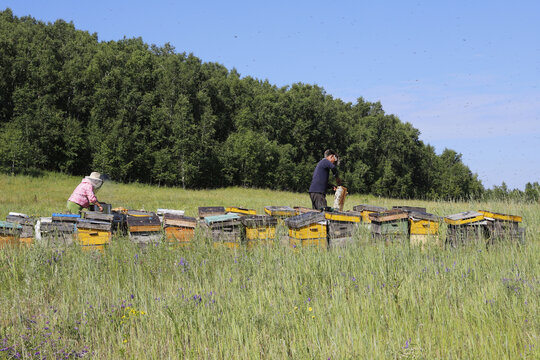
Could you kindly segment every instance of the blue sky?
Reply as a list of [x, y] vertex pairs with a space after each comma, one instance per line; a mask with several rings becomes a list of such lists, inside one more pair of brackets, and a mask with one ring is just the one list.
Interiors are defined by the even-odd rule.
[[477, 174], [487, 188], [505, 182], [511, 188], [523, 188], [527, 182], [540, 181], [540, 1], [497, 1], [403, 1], [269, 1], [126, 1], [0, 0], [0, 9], [11, 8], [17, 17], [28, 15], [46, 22], [62, 19], [73, 22], [76, 28], [97, 34], [100, 41], [139, 37], [149, 44], [163, 45], [168, 42], [179, 52], [192, 53], [206, 62], [218, 62], [230, 69], [236, 68], [242, 76], [252, 76], [282, 87], [298, 82], [320, 85], [333, 97], [352, 102], [361, 97], [368, 101], [380, 101], [385, 110], [421, 130], [421, 140], [434, 146], [438, 154], [448, 147], [462, 154], [464, 162]]

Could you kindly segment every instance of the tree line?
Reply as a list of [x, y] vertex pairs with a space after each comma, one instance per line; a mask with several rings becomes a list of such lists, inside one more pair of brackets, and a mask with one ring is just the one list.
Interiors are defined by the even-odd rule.
[[328, 94], [319, 86], [301, 83], [278, 87], [265, 80], [244, 76], [217, 63], [203, 62], [193, 54], [179, 53], [169, 44], [161, 46], [147, 45], [140, 37], [100, 43], [97, 35], [75, 29], [73, 24], [60, 20], [47, 24], [30, 17], [16, 17], [9, 8], [0, 13], [0, 172], [20, 173], [47, 170], [79, 175], [100, 171], [121, 182], [139, 182], [188, 188], [208, 188], [228, 186], [242, 186], [307, 192], [315, 164], [327, 148], [335, 149], [340, 155], [341, 176], [350, 192], [405, 198], [475, 198], [486, 192], [475, 174], [462, 162], [461, 155], [449, 148], [437, 155], [434, 148], [419, 139], [420, 132], [394, 115], [385, 113], [380, 103], [358, 98], [355, 103], [345, 102]]

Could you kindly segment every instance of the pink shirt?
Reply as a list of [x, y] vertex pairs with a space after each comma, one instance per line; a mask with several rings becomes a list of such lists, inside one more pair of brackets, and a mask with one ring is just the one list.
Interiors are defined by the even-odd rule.
[[94, 193], [92, 183], [87, 179], [83, 179], [81, 183], [77, 186], [68, 200], [72, 202], [76, 203], [84, 208], [88, 208], [90, 204], [97, 202], [97, 199]]

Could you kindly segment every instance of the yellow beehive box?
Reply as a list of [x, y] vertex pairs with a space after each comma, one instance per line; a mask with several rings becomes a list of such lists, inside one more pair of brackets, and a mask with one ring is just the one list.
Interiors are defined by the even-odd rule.
[[439, 224], [440, 223], [428, 220], [423, 220], [409, 219], [410, 227], [410, 235], [434, 235], [438, 234]]
[[176, 244], [183, 247], [188, 246], [193, 239], [195, 234], [195, 228], [185, 227], [167, 226], [165, 228], [166, 238], [168, 242]]
[[327, 249], [328, 245], [327, 237], [321, 238], [300, 239], [289, 237], [289, 242], [290, 246], [294, 248], [303, 247], [317, 247], [323, 249]]
[[325, 212], [325, 217], [327, 220], [334, 221], [349, 222], [358, 223], [362, 221], [362, 214], [357, 212]]
[[483, 210], [479, 210], [479, 213], [483, 214], [483, 216], [487, 218], [491, 218], [497, 220], [513, 222], [522, 222], [522, 217], [520, 216], [504, 214], [497, 213]]
[[5, 246], [15, 245], [17, 244], [17, 240], [16, 236], [12, 235], [0, 235], [0, 248], [4, 247]]
[[19, 239], [19, 243], [20, 245], [24, 245], [29, 246], [34, 244], [34, 238], [32, 237], [22, 237], [20, 238]]
[[473, 223], [484, 220], [484, 216], [482, 213], [473, 211], [469, 211], [450, 215], [445, 217], [444, 220], [447, 224], [452, 225], [463, 225]]
[[226, 207], [225, 210], [226, 212], [231, 213], [235, 213], [241, 215], [256, 215], [256, 210], [243, 208], [235, 207]]
[[370, 205], [362, 204], [353, 207], [353, 211], [360, 213], [362, 218], [362, 222], [367, 223], [367, 224], [371, 223], [371, 220], [369, 216], [371, 214], [382, 212], [386, 211], [387, 209], [383, 207], [376, 206]]
[[240, 242], [234, 241], [214, 241], [213, 243], [213, 247], [216, 248], [221, 248], [238, 249], [240, 246]]
[[274, 240], [276, 236], [276, 227], [274, 226], [258, 226], [260, 227], [248, 228], [246, 226], [246, 239], [247, 241], [254, 240]]
[[272, 216], [285, 218], [290, 217], [297, 215], [297, 210], [287, 206], [266, 206], [264, 209], [265, 213]]
[[410, 242], [411, 246], [419, 246], [422, 248], [429, 245], [442, 246], [442, 244], [438, 235], [432, 235], [428, 234], [422, 235], [417, 235], [411, 234], [410, 237]]
[[82, 246], [84, 250], [104, 250], [104, 246], [109, 244], [111, 240], [112, 234], [110, 231], [97, 230], [93, 229], [78, 229], [77, 234], [77, 240], [80, 246]]
[[325, 238], [326, 240], [327, 234], [327, 228], [326, 223], [322, 222], [301, 227], [297, 229], [293, 228], [289, 228], [289, 238], [300, 240], [314, 239]]

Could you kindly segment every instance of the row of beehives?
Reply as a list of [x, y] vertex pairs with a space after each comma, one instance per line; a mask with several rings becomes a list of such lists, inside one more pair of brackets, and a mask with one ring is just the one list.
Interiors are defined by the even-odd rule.
[[[267, 244], [275, 241], [278, 220], [288, 227], [288, 236], [283, 236], [291, 246], [315, 246], [322, 247], [347, 245], [354, 241], [355, 235], [361, 224], [368, 224], [373, 238], [386, 240], [409, 239], [412, 245], [431, 243], [440, 245], [438, 216], [427, 213], [425, 208], [400, 206], [389, 209], [368, 205], [356, 205], [352, 211], [340, 212], [333, 211], [321, 212], [302, 207], [272, 206], [264, 207], [265, 215], [257, 215], [255, 210], [232, 207], [199, 207], [199, 219], [185, 216], [182, 210], [158, 209], [157, 213], [116, 208], [110, 215], [97, 212], [85, 212], [81, 215], [53, 213], [51, 217], [35, 219], [23, 214], [10, 213], [4, 222], [0, 222], [0, 244], [30, 244], [34, 241], [54, 245], [69, 245], [75, 241], [85, 248], [103, 249], [111, 240], [114, 233], [127, 234], [132, 241], [139, 244], [159, 243], [164, 238], [171, 243], [188, 244], [194, 239], [196, 227], [217, 246], [238, 247], [243, 243], [250, 247], [259, 244]], [[524, 229], [519, 227], [522, 217], [483, 211], [475, 212], [471, 211], [448, 216], [443, 219], [448, 225], [446, 242], [451, 245], [482, 239], [494, 240], [501, 239], [524, 240]]]

